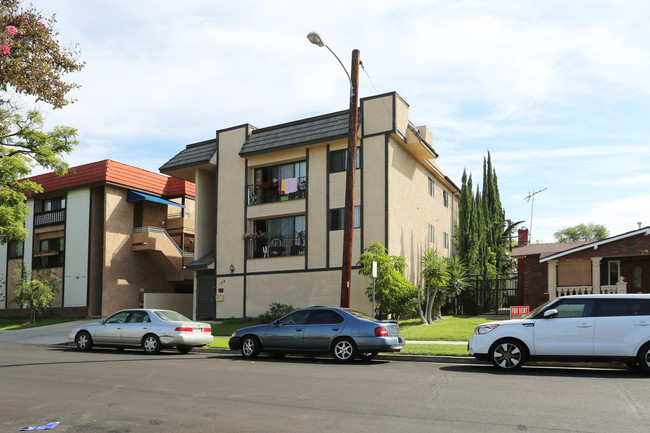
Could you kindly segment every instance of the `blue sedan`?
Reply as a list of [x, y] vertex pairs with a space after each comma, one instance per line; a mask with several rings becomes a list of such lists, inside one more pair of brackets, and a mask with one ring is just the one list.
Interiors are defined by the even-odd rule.
[[365, 360], [371, 359], [381, 352], [399, 352], [404, 346], [405, 341], [400, 335], [399, 325], [393, 321], [380, 321], [352, 309], [329, 307], [312, 307], [297, 310], [276, 320], [272, 324], [261, 325], [240, 329], [233, 333], [229, 341], [230, 350], [239, 350], [244, 358], [256, 358], [260, 352], [268, 352], [282, 355], [290, 353], [315, 354], [331, 354], [338, 362], [349, 362], [358, 357]]

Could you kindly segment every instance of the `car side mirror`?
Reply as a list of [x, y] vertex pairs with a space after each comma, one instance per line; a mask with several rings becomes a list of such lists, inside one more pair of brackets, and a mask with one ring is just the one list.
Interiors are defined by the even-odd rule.
[[545, 311], [543, 315], [544, 318], [551, 318], [558, 314], [558, 310], [556, 309], [550, 309], [546, 311]]
[[101, 319], [100, 322], [100, 324], [105, 325], [106, 322], [105, 319]]
[[279, 320], [277, 319], [272, 322], [272, 326], [277, 327], [279, 327]]

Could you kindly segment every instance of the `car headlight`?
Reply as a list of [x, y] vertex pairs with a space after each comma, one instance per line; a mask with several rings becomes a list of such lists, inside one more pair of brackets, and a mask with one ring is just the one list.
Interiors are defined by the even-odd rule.
[[478, 335], [484, 335], [500, 326], [496, 324], [486, 324], [484, 325], [480, 325], [475, 328], [475, 332], [474, 333]]
[[235, 337], [237, 336], [237, 332], [233, 332], [231, 336], [232, 337], [230, 338]]

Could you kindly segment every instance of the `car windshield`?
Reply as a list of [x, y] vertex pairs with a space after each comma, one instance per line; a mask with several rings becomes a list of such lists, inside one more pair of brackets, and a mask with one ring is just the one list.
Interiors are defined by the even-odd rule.
[[364, 313], [351, 309], [345, 309], [345, 311], [357, 317], [377, 322], [380, 322], [381, 320], [372, 317]]
[[191, 321], [190, 319], [179, 313], [174, 311], [166, 310], [159, 310], [154, 312], [158, 317], [164, 321]]
[[548, 301], [540, 306], [531, 311], [529, 314], [523, 316], [522, 319], [532, 319], [541, 312], [550, 306], [558, 301], [558, 298], [556, 298]]

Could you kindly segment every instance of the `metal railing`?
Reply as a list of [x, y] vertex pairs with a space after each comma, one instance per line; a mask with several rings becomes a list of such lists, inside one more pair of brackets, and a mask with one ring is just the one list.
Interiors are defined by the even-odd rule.
[[297, 233], [293, 235], [282, 235], [272, 236], [268, 238], [253, 238], [245, 239], [247, 252], [245, 256], [249, 259], [280, 257], [304, 255], [306, 250], [305, 245], [305, 233]]
[[175, 242], [164, 228], [157, 227], [151, 226], [146, 226], [144, 227], [138, 227], [134, 228], [133, 232], [136, 233], [150, 232], [155, 233], [161, 233], [165, 235], [171, 243], [176, 249], [183, 257], [192, 258], [194, 257], [194, 253], [190, 252], [186, 252], [182, 250], [180, 246]]
[[57, 210], [39, 213], [34, 215], [34, 226], [39, 227], [62, 224], [65, 222], [65, 209]]
[[306, 198], [307, 186], [307, 177], [297, 177], [299, 178], [284, 179], [285, 183], [285, 190], [282, 190], [282, 180], [278, 180], [250, 185], [247, 186], [247, 201], [248, 205], [253, 205]]

